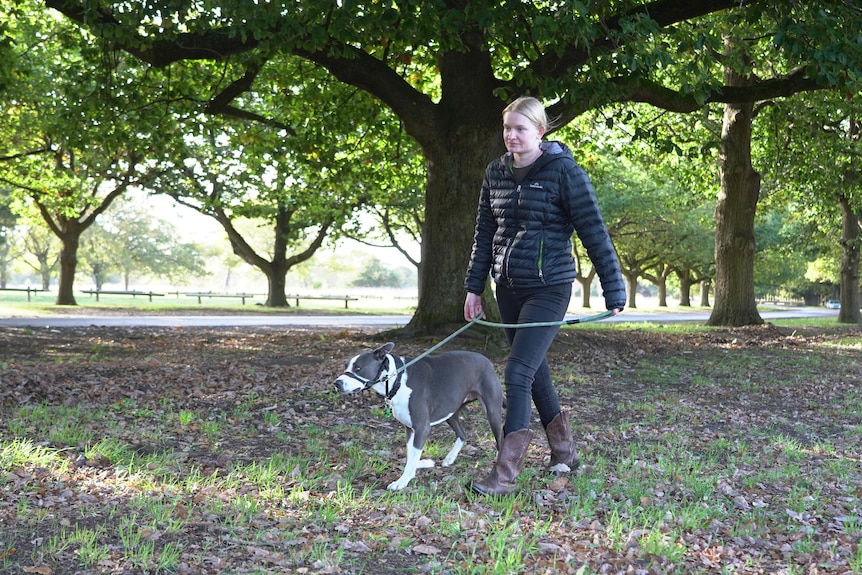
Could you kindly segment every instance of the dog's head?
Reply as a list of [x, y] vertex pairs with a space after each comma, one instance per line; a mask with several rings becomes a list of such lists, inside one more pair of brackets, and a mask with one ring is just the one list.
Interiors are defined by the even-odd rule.
[[371, 387], [381, 380], [382, 373], [387, 364], [386, 357], [394, 349], [394, 344], [390, 342], [374, 350], [366, 351], [354, 357], [349, 361], [345, 370], [334, 382], [337, 389], [342, 393], [355, 393]]

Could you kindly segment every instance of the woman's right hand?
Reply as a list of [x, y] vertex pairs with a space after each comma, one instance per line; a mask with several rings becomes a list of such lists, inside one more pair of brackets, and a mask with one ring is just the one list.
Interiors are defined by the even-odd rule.
[[482, 308], [481, 295], [468, 292], [465, 300], [464, 309], [464, 319], [469, 322], [482, 315], [483, 311]]

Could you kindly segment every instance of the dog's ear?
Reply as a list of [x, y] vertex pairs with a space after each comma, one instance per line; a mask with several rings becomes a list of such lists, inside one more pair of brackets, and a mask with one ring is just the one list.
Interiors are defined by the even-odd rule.
[[394, 343], [389, 342], [374, 350], [374, 354], [375, 358], [381, 360], [389, 353], [394, 349]]

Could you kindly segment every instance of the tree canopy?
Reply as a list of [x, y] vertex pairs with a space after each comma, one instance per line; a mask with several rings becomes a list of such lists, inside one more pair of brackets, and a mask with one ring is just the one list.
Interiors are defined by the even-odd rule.
[[[182, 86], [183, 95], [203, 110], [278, 125], [301, 139], [304, 126], [287, 124], [275, 110], [302, 106], [290, 93], [273, 93], [263, 78], [289, 54], [319, 66], [340, 81], [370, 94], [394, 113], [425, 154], [427, 172], [422, 240], [422, 265], [435, 273], [421, 275], [420, 300], [411, 327], [422, 330], [460, 318], [463, 299], [463, 278], [473, 230], [476, 192], [485, 163], [502, 149], [499, 133], [500, 110], [510, 98], [529, 92], [547, 101], [562, 125], [583, 113], [615, 102], [641, 102], [676, 112], [692, 112], [711, 102], [756, 102], [814, 89], [858, 90], [862, 49], [859, 38], [860, 8], [849, 2], [822, 4], [743, 0], [554, 3], [446, 2], [334, 3], [315, 0], [258, 4], [223, 0], [216, 8], [198, 3], [179, 6], [172, 2], [111, 2], [84, 0], [46, 0], [45, 4], [80, 24], [110, 50], [121, 50], [172, 76], [172, 87]], [[744, 83], [726, 81], [727, 69], [747, 78]], [[741, 50], [724, 50], [729, 33]], [[752, 71], [749, 55], [764, 65]], [[260, 108], [262, 101], [277, 102], [277, 106]], [[182, 81], [193, 74], [197, 81]]]

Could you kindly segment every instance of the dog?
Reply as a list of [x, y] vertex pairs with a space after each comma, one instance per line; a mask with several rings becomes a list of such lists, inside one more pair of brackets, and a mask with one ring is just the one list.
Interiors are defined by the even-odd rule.
[[390, 342], [376, 349], [363, 352], [349, 360], [345, 372], [335, 380], [335, 387], [343, 394], [355, 393], [370, 388], [385, 398], [395, 418], [408, 428], [406, 465], [401, 476], [387, 486], [389, 490], [403, 490], [415, 476], [417, 469], [434, 467], [433, 459], [420, 459], [431, 427], [445, 421], [457, 436], [454, 444], [442, 462], [442, 466], [450, 466], [455, 460], [466, 441], [467, 437], [459, 419], [459, 413], [466, 403], [478, 400], [488, 420], [499, 451], [503, 437], [503, 423], [502, 410], [504, 403], [502, 387], [491, 362], [478, 352], [455, 351], [424, 357], [412, 363], [404, 358], [392, 355], [394, 344]]

